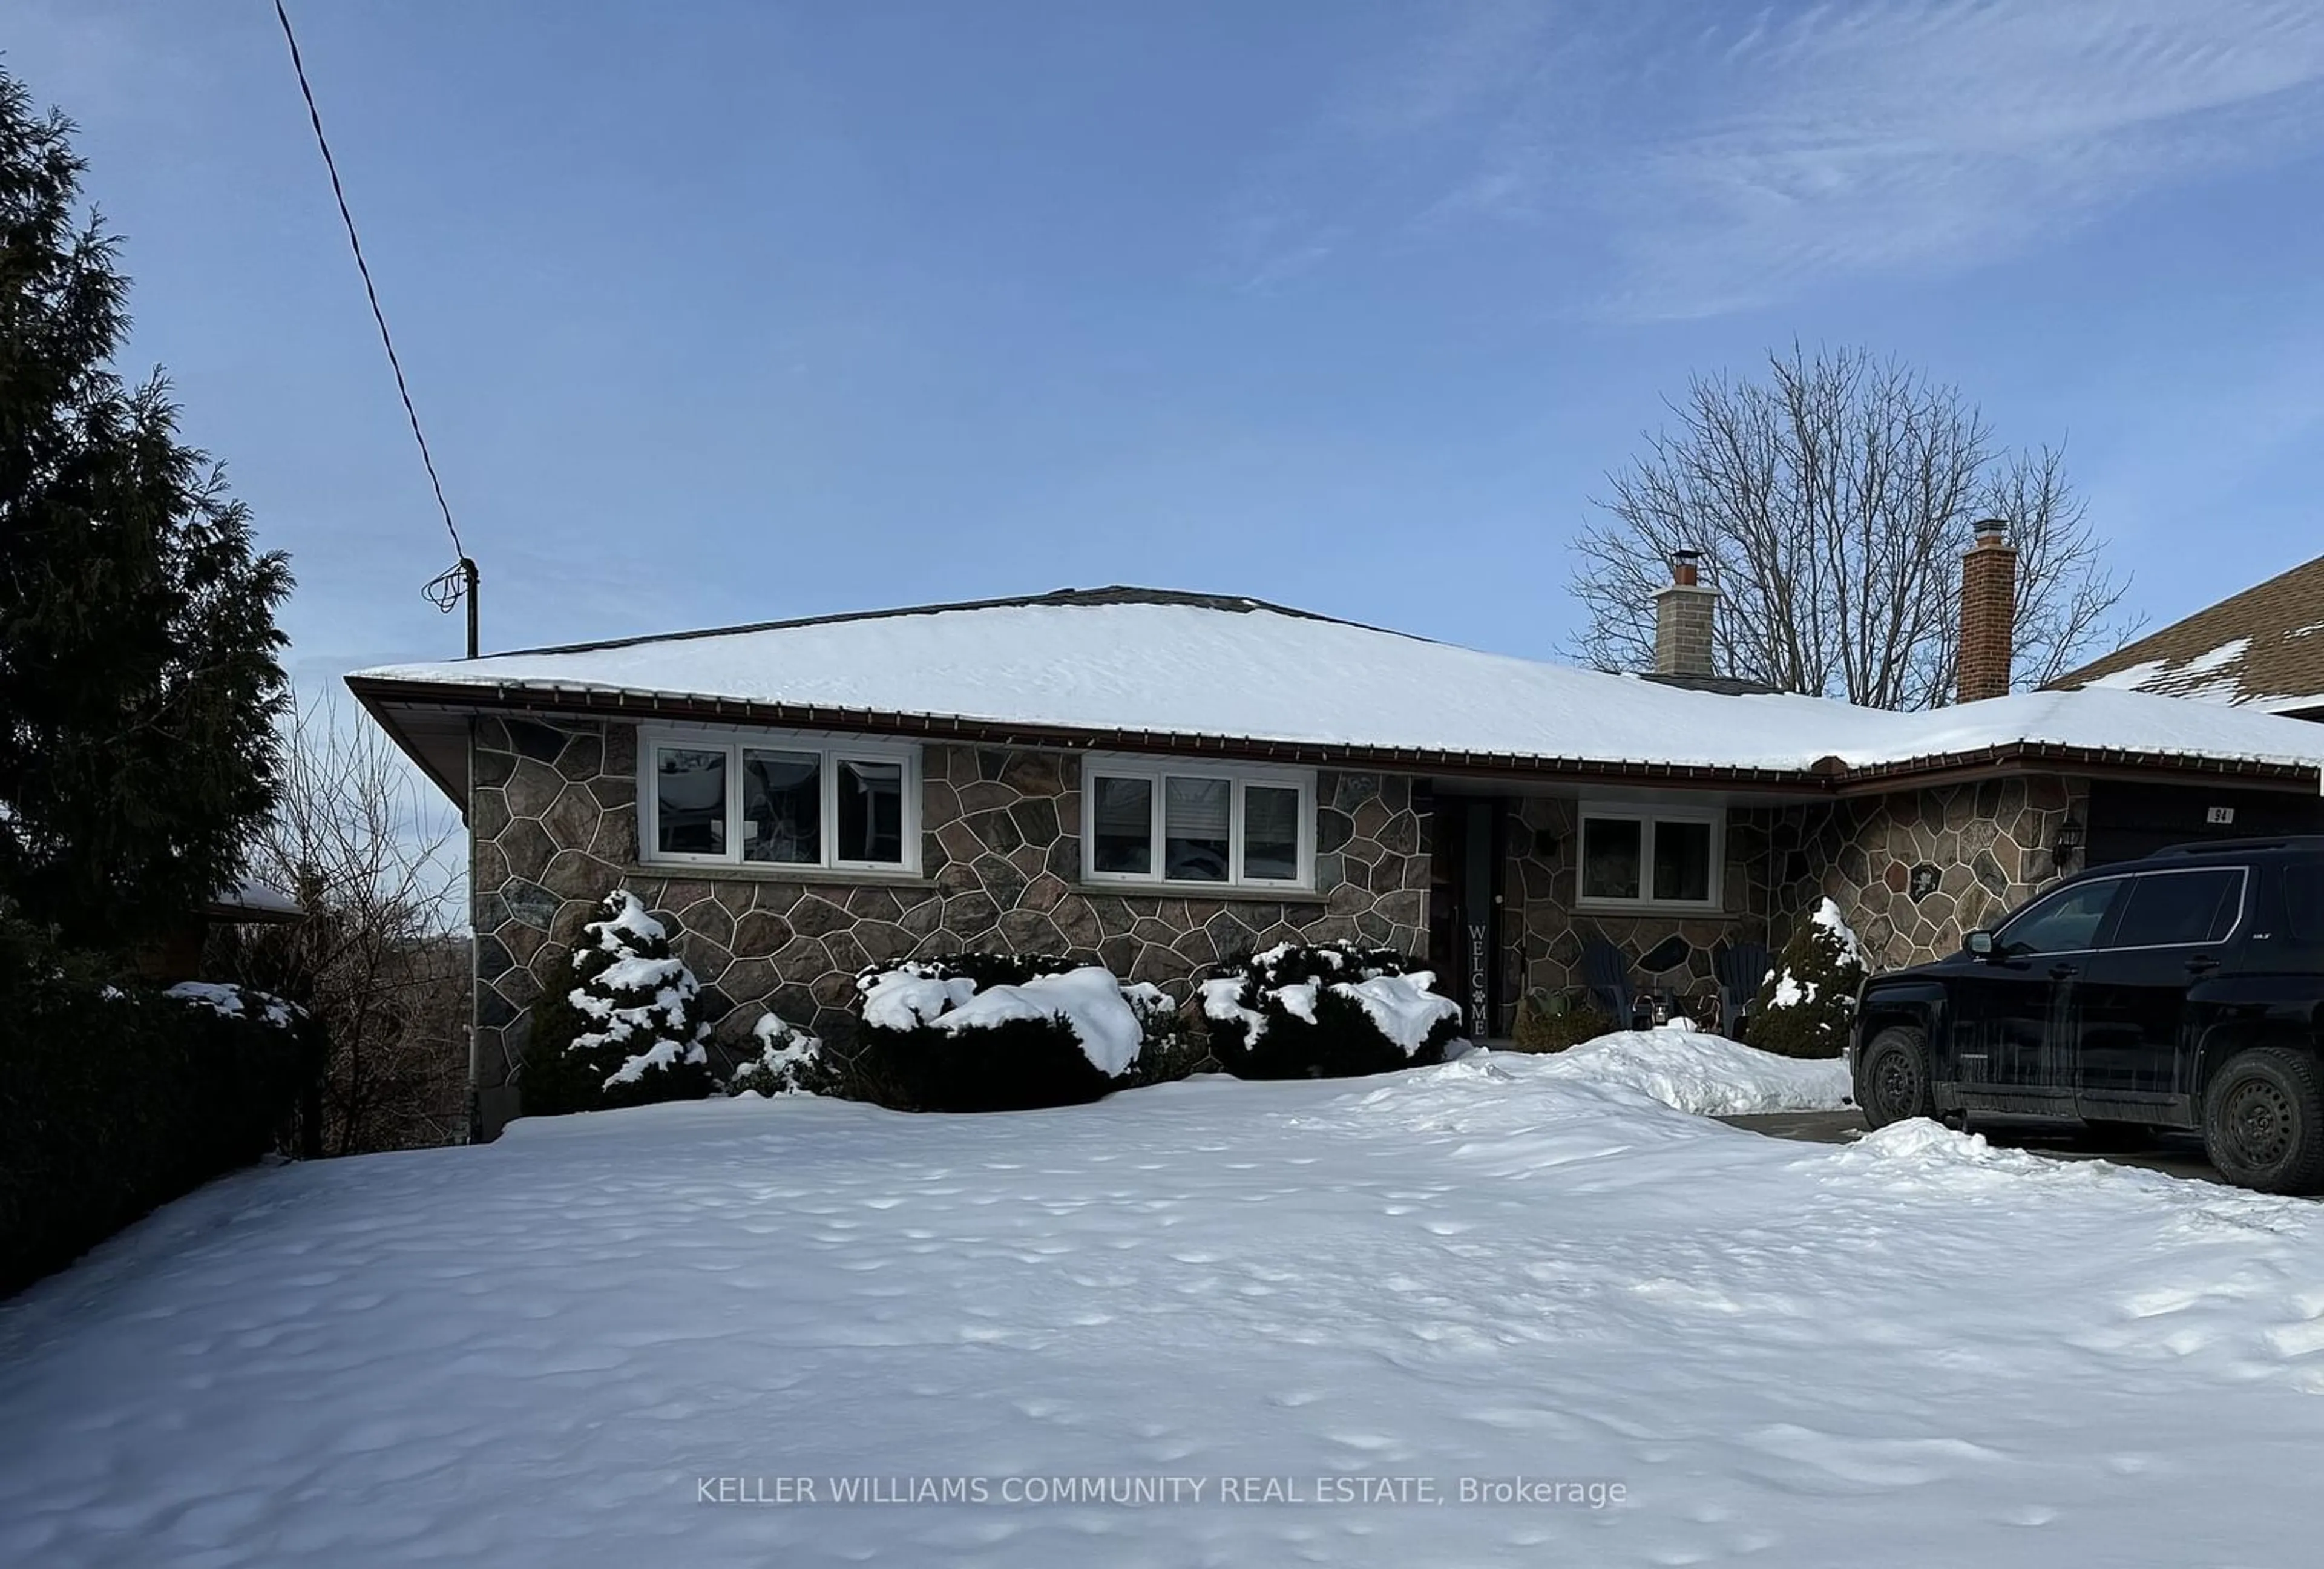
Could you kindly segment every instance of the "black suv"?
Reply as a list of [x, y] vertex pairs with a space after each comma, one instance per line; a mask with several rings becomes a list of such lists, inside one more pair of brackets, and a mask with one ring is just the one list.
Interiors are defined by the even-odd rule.
[[2153, 1129], [2200, 1129], [2212, 1163], [2232, 1182], [2268, 1192], [2307, 1193], [2324, 1187], [2324, 837], [2200, 843], [2089, 871], [2041, 895], [1992, 931], [1971, 931], [1956, 956], [1869, 979], [1862, 989], [1849, 1053], [1858, 1103], [1872, 1128], [1919, 1115], [1957, 1121], [1981, 1111], [2081, 1119], [2109, 1136], [2140, 1136]]

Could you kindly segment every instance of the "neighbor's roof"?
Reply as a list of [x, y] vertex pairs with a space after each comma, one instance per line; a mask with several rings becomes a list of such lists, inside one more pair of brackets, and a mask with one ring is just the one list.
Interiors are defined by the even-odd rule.
[[1895, 714], [1796, 695], [1730, 695], [1473, 651], [1250, 600], [1118, 588], [751, 626], [363, 670], [348, 684], [450, 790], [465, 780], [465, 715], [477, 710], [621, 713], [679, 721], [750, 722], [1007, 742], [1190, 751], [1471, 771], [1671, 775], [1827, 788], [1836, 777], [1999, 761], [2003, 752], [2146, 764], [2173, 760], [2283, 770], [2324, 764], [2324, 729], [2278, 718], [2119, 691], [2027, 693], [1926, 714]]
[[294, 921], [305, 914], [300, 903], [290, 895], [255, 878], [244, 875], [230, 885], [220, 889], [207, 904], [203, 912], [212, 919], [264, 924]]
[[2098, 687], [2137, 690], [2283, 714], [2324, 710], [2324, 557], [2319, 557], [2209, 607], [2060, 678], [2059, 688]]

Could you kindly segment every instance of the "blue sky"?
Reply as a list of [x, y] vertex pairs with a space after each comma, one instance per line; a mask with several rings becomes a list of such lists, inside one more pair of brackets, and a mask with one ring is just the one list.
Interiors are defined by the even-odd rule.
[[[293, 3], [310, 72], [456, 515], [483, 568], [488, 648], [1118, 581], [1239, 592], [1511, 652], [1554, 656], [1573, 624], [1567, 547], [1596, 493], [1692, 371], [1747, 367], [1772, 343], [1867, 343], [1960, 384], [2009, 442], [2063, 441], [2138, 608], [2160, 624], [2324, 548], [2324, 6], [2264, 0], [1830, 5], [1191, 5]], [[126, 241], [138, 327], [129, 363], [168, 365], [191, 438], [214, 450], [300, 579], [286, 619], [303, 688], [364, 663], [456, 654], [460, 630], [417, 592], [451, 557], [388, 378], [267, 0], [9, 0], [8, 66], [79, 121], [89, 189]]]

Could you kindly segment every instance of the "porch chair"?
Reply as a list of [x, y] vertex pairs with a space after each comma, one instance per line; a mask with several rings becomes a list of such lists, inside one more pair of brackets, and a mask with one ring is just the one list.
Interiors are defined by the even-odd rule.
[[1712, 964], [1718, 986], [1720, 1012], [1720, 1033], [1730, 1039], [1740, 1039], [1749, 1007], [1771, 966], [1769, 949], [1763, 944], [1748, 940], [1720, 943], [1712, 952]]
[[1624, 953], [1602, 937], [1594, 937], [1584, 943], [1582, 956], [1585, 983], [1597, 1003], [1615, 1020], [1616, 1029], [1636, 1029], [1638, 1023], [1638, 998], [1630, 983], [1628, 962]]

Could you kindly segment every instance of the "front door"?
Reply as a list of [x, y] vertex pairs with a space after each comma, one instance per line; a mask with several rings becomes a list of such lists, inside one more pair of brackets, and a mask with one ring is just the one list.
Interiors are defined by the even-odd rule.
[[2084, 980], [2079, 1069], [2079, 1090], [2094, 1116], [2170, 1102], [2193, 1092], [2192, 1042], [2184, 1038], [2188, 995], [2219, 968], [2220, 948], [2239, 926], [2247, 895], [2247, 873], [2243, 868], [2209, 867], [2142, 873], [2131, 880], [2106, 948], [2092, 955]]
[[1953, 989], [1961, 1035], [1957, 1046], [1962, 1088], [2008, 1103], [1998, 1109], [2070, 1112], [2075, 1092], [2080, 1011], [2080, 983], [2098, 945], [2123, 879], [2106, 878], [2076, 884], [2029, 905], [1999, 928], [1992, 958], [1970, 966]]
[[1502, 946], [1497, 939], [1502, 866], [1499, 830], [1505, 813], [1499, 798], [1438, 796], [1433, 810], [1429, 954], [1440, 991], [1462, 1003], [1464, 1029], [1474, 1038], [1497, 1038], [1506, 1030]]

